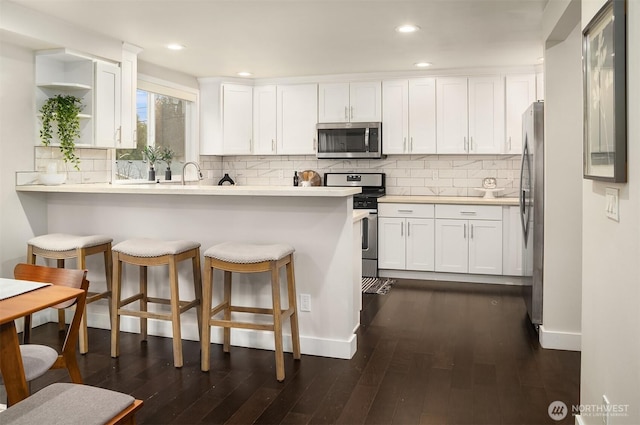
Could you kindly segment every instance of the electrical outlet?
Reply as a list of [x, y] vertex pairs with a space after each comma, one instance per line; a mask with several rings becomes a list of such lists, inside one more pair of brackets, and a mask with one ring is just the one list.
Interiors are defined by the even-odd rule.
[[300, 294], [300, 311], [305, 312], [310, 312], [311, 310], [311, 298], [310, 294]]
[[603, 394], [602, 399], [603, 404], [603, 408], [602, 421], [603, 425], [609, 425], [609, 424], [610, 403], [606, 395]]

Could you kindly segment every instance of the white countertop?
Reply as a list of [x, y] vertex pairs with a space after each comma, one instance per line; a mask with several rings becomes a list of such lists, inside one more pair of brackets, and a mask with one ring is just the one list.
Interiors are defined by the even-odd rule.
[[453, 204], [476, 205], [519, 205], [519, 201], [518, 198], [510, 198], [504, 197], [492, 198], [474, 197], [430, 196], [385, 196], [378, 199], [378, 203], [403, 203], [426, 204]]
[[168, 194], [175, 195], [242, 196], [268, 196], [305, 197], [346, 197], [362, 192], [360, 187], [305, 187], [283, 186], [229, 186], [207, 185], [187, 185], [155, 183], [145, 184], [121, 184], [98, 183], [94, 184], [65, 184], [53, 186], [37, 185], [16, 186], [17, 192], [70, 193], [80, 193], [95, 194], [100, 193], [113, 194], [164, 195]]

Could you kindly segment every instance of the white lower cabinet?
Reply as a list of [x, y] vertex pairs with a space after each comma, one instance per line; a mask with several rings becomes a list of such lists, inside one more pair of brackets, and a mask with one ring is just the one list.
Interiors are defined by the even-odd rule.
[[434, 232], [433, 205], [417, 204], [379, 204], [378, 231], [378, 268], [383, 269], [426, 271], [434, 271]]
[[496, 206], [441, 205], [435, 205], [435, 272], [442, 272], [501, 275], [503, 273], [502, 266], [502, 207]]

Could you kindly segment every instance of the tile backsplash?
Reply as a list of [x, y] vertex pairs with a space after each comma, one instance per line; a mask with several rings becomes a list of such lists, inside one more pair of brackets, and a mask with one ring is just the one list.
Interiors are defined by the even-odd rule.
[[[519, 173], [521, 157], [517, 155], [389, 155], [385, 159], [369, 160], [338, 160], [318, 159], [314, 156], [202, 156], [199, 161], [208, 184], [215, 184], [226, 172], [239, 185], [291, 185], [294, 171], [314, 170], [322, 176], [328, 172], [386, 172], [387, 193], [391, 195], [479, 196], [484, 194], [474, 189], [482, 187], [482, 180], [486, 177], [496, 177], [498, 188], [505, 188], [500, 196], [517, 197], [519, 188]], [[76, 150], [81, 159], [79, 172], [69, 165], [67, 181], [71, 183], [88, 183], [107, 182], [111, 181], [112, 149], [81, 149]], [[58, 148], [40, 146], [36, 148], [36, 171], [44, 172], [51, 161], [57, 163], [59, 171], [66, 169]]]
[[370, 160], [336, 160], [318, 159], [314, 156], [231, 156], [219, 157], [201, 156], [201, 163], [204, 169], [212, 171], [214, 179], [226, 172], [240, 185], [291, 185], [294, 171], [314, 170], [322, 175], [327, 172], [386, 172], [387, 193], [391, 195], [477, 196], [483, 196], [481, 192], [473, 189], [482, 187], [482, 180], [486, 177], [496, 177], [498, 188], [505, 188], [500, 196], [513, 197], [518, 195], [519, 183], [520, 155], [389, 155], [386, 159]]

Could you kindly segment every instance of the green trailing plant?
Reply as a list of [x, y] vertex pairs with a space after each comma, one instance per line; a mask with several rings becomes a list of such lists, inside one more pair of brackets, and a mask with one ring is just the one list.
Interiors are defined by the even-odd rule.
[[72, 95], [65, 95], [59, 94], [47, 99], [40, 110], [42, 117], [42, 127], [40, 131], [40, 137], [44, 146], [49, 146], [53, 138], [53, 122], [57, 123], [57, 134], [60, 144], [60, 151], [62, 152], [64, 161], [72, 164], [76, 170], [79, 170], [80, 159], [75, 152], [75, 141], [80, 138], [80, 124], [79, 115], [83, 108], [82, 100]]

